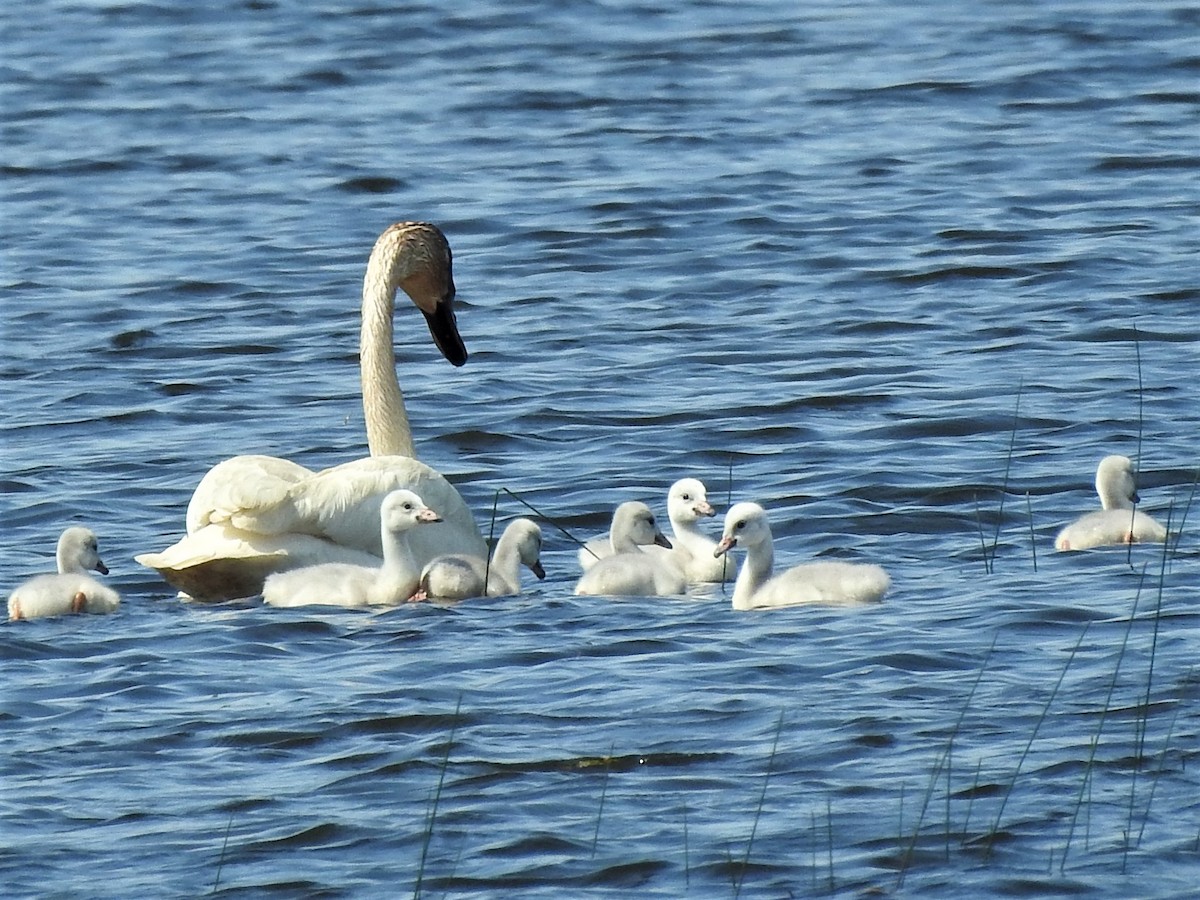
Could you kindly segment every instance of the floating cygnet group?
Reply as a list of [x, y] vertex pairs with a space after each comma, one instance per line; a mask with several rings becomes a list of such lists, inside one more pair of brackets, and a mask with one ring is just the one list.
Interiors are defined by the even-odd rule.
[[[459, 600], [520, 594], [522, 566], [543, 579], [541, 528], [529, 518], [508, 523], [491, 555], [465, 500], [440, 473], [417, 460], [393, 351], [393, 319], [397, 292], [402, 290], [422, 313], [438, 350], [456, 367], [468, 359], [455, 319], [451, 248], [440, 230], [429, 223], [403, 222], [388, 227], [377, 240], [367, 262], [362, 291], [360, 365], [369, 456], [316, 472], [289, 460], [259, 455], [234, 456], [209, 469], [197, 486], [185, 511], [185, 534], [168, 548], [134, 557], [182, 593], [196, 600], [227, 600], [261, 595], [269, 606], [384, 607], [424, 599]], [[766, 510], [754, 503], [738, 502], [728, 509], [719, 541], [703, 533], [701, 522], [716, 515], [701, 481], [688, 477], [672, 484], [666, 502], [672, 537], [666, 538], [647, 504], [631, 500], [616, 507], [608, 534], [591, 540], [578, 553], [582, 571], [575, 594], [644, 597], [685, 595], [691, 585], [734, 580], [733, 551], [746, 554], [734, 582], [732, 605], [739, 610], [810, 604], [855, 605], [880, 601], [890, 586], [890, 577], [878, 565], [833, 561], [805, 563], [775, 574], [773, 538]], [[57, 546], [57, 573], [34, 577], [13, 590], [8, 603], [9, 619], [116, 611], [120, 596], [87, 573], [107, 574], [92, 530], [76, 526], [64, 531]], [[1057, 550], [1072, 551], [1107, 545], [1166, 541], [1166, 529], [1138, 509], [1133, 464], [1124, 456], [1108, 456], [1101, 463], [1095, 480], [1102, 507], [1064, 528], [1055, 541]]]

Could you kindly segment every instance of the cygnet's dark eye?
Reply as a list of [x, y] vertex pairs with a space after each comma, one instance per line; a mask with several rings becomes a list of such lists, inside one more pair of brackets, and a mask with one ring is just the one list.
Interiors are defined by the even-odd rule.
[[747, 524], [746, 520], [739, 520], [735, 525], [735, 530], [740, 530], [744, 528]]
[[682, 495], [682, 499], [689, 502], [693, 499], [691, 494], [689, 493], [685, 493]]
[[408, 510], [412, 510], [414, 509], [414, 505], [410, 502], [406, 502], [404, 505], [404, 509]]

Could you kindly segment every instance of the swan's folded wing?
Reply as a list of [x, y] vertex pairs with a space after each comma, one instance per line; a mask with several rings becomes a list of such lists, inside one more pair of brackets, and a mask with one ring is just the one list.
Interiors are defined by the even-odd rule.
[[187, 530], [190, 535], [208, 524], [231, 522], [240, 511], [272, 507], [286, 498], [291, 487], [313, 476], [312, 471], [286, 459], [257, 455], [243, 455], [224, 460], [213, 467], [206, 473], [194, 492], [189, 504], [186, 517]]

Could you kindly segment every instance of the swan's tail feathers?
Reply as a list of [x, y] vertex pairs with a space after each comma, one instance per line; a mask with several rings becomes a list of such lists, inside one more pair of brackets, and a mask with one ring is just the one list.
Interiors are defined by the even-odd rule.
[[162, 552], [138, 554], [134, 558], [139, 564], [156, 570], [172, 587], [198, 600], [218, 601], [251, 597], [259, 594], [266, 576], [289, 566], [289, 554], [285, 549], [256, 547], [252, 541], [231, 538], [227, 531], [216, 526], [209, 526], [195, 534], [184, 538]]
[[424, 313], [429, 330], [436, 345], [445, 358], [455, 366], [461, 366], [468, 360], [468, 354], [458, 329], [452, 303], [450, 299], [444, 299], [435, 306], [433, 311]]

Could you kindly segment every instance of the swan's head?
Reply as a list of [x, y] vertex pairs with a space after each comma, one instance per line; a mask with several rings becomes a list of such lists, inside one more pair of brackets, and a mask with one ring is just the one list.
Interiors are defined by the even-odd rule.
[[715, 516], [715, 511], [707, 500], [705, 486], [700, 480], [692, 478], [686, 478], [673, 483], [668, 495], [668, 511], [670, 519], [674, 522], [690, 523], [705, 517]]
[[442, 521], [441, 517], [426, 505], [416, 493], [408, 490], [398, 490], [390, 493], [384, 498], [381, 507], [381, 519], [383, 526], [388, 532], [397, 533], [405, 531], [419, 524], [433, 523]]
[[369, 259], [364, 287], [364, 304], [370, 299], [378, 299], [382, 293], [390, 311], [391, 295], [398, 288], [402, 289], [423, 314], [435, 343], [446, 359], [456, 366], [462, 366], [469, 357], [457, 327], [453, 305], [456, 291], [452, 273], [452, 251], [444, 233], [433, 224], [422, 222], [401, 222], [391, 226], [383, 232], [377, 241]]
[[81, 526], [72, 526], [63, 531], [57, 543], [56, 554], [59, 571], [64, 573], [94, 571], [107, 575], [109, 571], [99, 556], [97, 537], [91, 529]]
[[458, 330], [453, 306], [456, 290], [452, 273], [452, 253], [449, 243], [440, 229], [430, 223], [408, 223], [407, 242], [412, 259], [407, 275], [401, 278], [399, 285], [424, 315], [434, 342], [445, 358], [457, 367], [463, 365], [469, 356]]
[[735, 548], [747, 549], [771, 540], [771, 531], [765, 510], [757, 504], [749, 502], [741, 502], [731, 507], [726, 516], [722, 537], [714, 550], [714, 557], [718, 557]]
[[669, 549], [673, 546], [659, 528], [652, 512], [646, 504], [638, 501], [629, 501], [619, 505], [614, 513], [610, 531], [613, 536], [628, 536], [636, 545], [643, 546], [654, 544]]
[[540, 554], [542, 542], [542, 533], [540, 527], [530, 519], [520, 518], [513, 521], [508, 527], [516, 536], [519, 560], [540, 580], [545, 579], [545, 571], [540, 561]]

